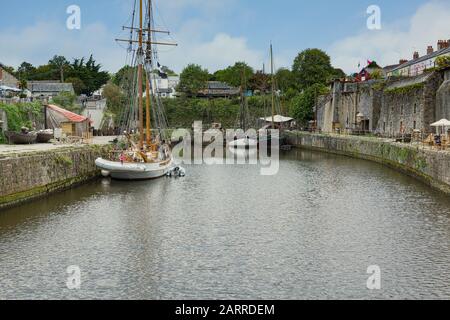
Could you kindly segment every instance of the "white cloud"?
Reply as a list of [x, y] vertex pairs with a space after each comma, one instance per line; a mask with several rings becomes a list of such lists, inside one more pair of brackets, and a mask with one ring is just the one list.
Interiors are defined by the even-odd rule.
[[[70, 59], [82, 57], [87, 57], [92, 53], [97, 61], [103, 65], [104, 69], [114, 72], [124, 65], [127, 53], [125, 49], [126, 44], [119, 45], [113, 41], [121, 31], [119, 25], [116, 30], [109, 29], [101, 23], [83, 24], [81, 30], [68, 30], [65, 25], [54, 22], [45, 22], [41, 21], [28, 26], [5, 29], [0, 30], [0, 43], [7, 44], [1, 52], [0, 62], [16, 67], [24, 61], [37, 65], [45, 64], [54, 54], [63, 55]], [[172, 32], [173, 37], [161, 39], [159, 40], [174, 40], [180, 45], [176, 48], [170, 47], [159, 47], [161, 62], [179, 72], [189, 63], [197, 63], [213, 71], [225, 67], [238, 61], [245, 61], [255, 67], [260, 67], [265, 56], [263, 52], [250, 48], [246, 38], [213, 31], [213, 27], [217, 18], [222, 15], [224, 10], [230, 9], [231, 5], [235, 0], [231, 0], [226, 2], [217, 0], [177, 0], [160, 2], [160, 6], [164, 8], [164, 12], [170, 12], [171, 19], [175, 11], [182, 12], [195, 6], [197, 16], [181, 22]], [[123, 37], [128, 38], [128, 34], [122, 33]], [[178, 24], [170, 19], [171, 24]]]
[[414, 51], [419, 51], [420, 55], [425, 55], [427, 46], [432, 44], [436, 51], [437, 43], [437, 39], [450, 39], [450, 3], [441, 1], [432, 1], [420, 7], [410, 20], [406, 28], [402, 28], [395, 24], [383, 24], [381, 31], [363, 31], [356, 35], [342, 39], [334, 43], [329, 50], [334, 65], [343, 69], [348, 73], [357, 71], [358, 62], [364, 65], [367, 60], [375, 60], [381, 65], [389, 65], [398, 63], [399, 60], [403, 58], [410, 60]]
[[238, 61], [244, 61], [255, 67], [261, 65], [264, 57], [260, 51], [249, 48], [246, 38], [240, 37], [233, 37], [224, 33], [219, 33], [210, 41], [203, 42], [199, 41], [191, 41], [188, 39], [180, 41], [180, 46], [175, 50], [168, 52], [162, 56], [162, 62], [172, 66], [179, 71], [185, 66], [190, 63], [195, 63], [207, 68], [212, 72], [218, 69], [226, 67], [233, 64]]
[[[226, 16], [236, 9], [236, 0], [176, 0], [172, 1], [159, 2], [165, 16], [169, 11], [171, 18], [170, 23], [177, 26], [173, 31], [174, 39], [179, 45], [177, 48], [171, 48], [159, 47], [161, 62], [166, 65], [179, 72], [189, 63], [193, 63], [198, 64], [206, 68], [211, 72], [215, 71], [233, 64], [238, 61], [244, 61], [255, 68], [261, 68], [265, 55], [262, 51], [251, 48], [246, 38], [238, 35], [237, 36], [221, 31], [218, 21], [223, 21]], [[192, 10], [194, 9], [190, 18], [178, 22], [174, 21], [174, 17], [181, 15]]]
[[102, 24], [93, 24], [82, 26], [81, 30], [68, 30], [64, 25], [51, 22], [39, 22], [35, 24], [21, 29], [16, 29], [0, 30], [0, 43], [5, 44], [1, 53], [1, 59], [3, 63], [17, 67], [21, 62], [26, 61], [36, 65], [45, 64], [56, 54], [65, 56], [69, 59], [75, 58], [86, 57], [93, 53], [95, 59], [100, 63], [108, 70], [117, 70], [125, 62], [125, 56], [122, 49], [114, 43], [114, 38]]

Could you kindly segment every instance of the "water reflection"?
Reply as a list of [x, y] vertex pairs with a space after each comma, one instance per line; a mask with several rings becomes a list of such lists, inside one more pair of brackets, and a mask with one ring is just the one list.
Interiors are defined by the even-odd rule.
[[[240, 165], [226, 166], [187, 166], [187, 177], [180, 179], [162, 179], [150, 182], [122, 182], [102, 180], [3, 212], [0, 216], [0, 298], [33, 298], [192, 299], [223, 299], [376, 298], [449, 298], [450, 254], [450, 201], [447, 197], [408, 177], [374, 163], [325, 154], [295, 150], [283, 155], [279, 175], [262, 177], [257, 166]], [[374, 264], [382, 267], [383, 289], [372, 293], [366, 289], [367, 267]], [[82, 271], [82, 286], [80, 291], [70, 291], [65, 287], [66, 269], [68, 265], [79, 265]]]

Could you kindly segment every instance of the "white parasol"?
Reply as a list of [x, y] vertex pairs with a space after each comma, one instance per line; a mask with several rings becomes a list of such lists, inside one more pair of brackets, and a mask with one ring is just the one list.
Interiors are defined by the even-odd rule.
[[436, 127], [436, 130], [439, 135], [439, 130], [440, 128], [444, 129], [443, 131], [445, 132], [445, 128], [450, 127], [450, 121], [446, 119], [441, 119], [441, 120], [430, 125], [433, 127]]

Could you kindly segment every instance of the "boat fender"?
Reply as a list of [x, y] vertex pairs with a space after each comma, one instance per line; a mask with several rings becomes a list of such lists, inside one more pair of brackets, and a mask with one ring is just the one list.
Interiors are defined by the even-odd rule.
[[103, 177], [109, 177], [110, 176], [110, 172], [106, 170], [102, 170], [101, 173]]

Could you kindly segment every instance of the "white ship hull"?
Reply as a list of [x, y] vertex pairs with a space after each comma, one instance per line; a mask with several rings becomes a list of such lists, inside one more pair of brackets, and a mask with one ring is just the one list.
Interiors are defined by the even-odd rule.
[[101, 169], [104, 176], [111, 176], [111, 178], [121, 180], [141, 180], [154, 179], [162, 177], [166, 175], [172, 167], [173, 161], [172, 159], [161, 163], [125, 163], [110, 161], [100, 158], [95, 161], [97, 167]]

